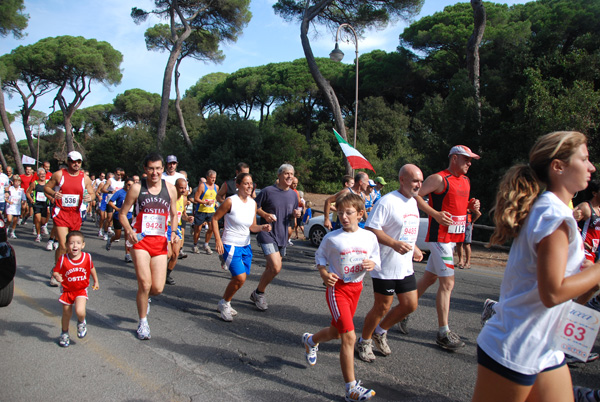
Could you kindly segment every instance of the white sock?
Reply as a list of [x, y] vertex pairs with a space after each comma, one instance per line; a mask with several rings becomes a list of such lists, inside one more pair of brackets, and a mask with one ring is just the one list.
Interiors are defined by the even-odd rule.
[[313, 335], [312, 335], [307, 339], [307, 343], [312, 347], [316, 346], [316, 345], [313, 340]]
[[210, 244], [206, 242], [204, 243], [205, 247], [208, 247], [209, 245]]
[[438, 332], [442, 336], [449, 332], [449, 326], [447, 325], [443, 326], [440, 326]]
[[147, 317], [143, 317], [145, 318], [142, 318], [139, 320], [140, 324], [149, 322], [147, 321]]
[[350, 391], [356, 384], [356, 381], [352, 381], [345, 384], [346, 389], [346, 392]]
[[375, 330], [375, 334], [379, 335], [383, 335], [383, 334], [387, 333], [387, 331], [383, 329], [378, 325]]

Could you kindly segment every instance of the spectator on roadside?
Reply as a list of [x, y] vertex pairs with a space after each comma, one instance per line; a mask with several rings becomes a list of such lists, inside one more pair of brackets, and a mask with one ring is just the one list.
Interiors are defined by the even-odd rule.
[[478, 210], [470, 210], [470, 208], [467, 212], [467, 221], [465, 229], [465, 236], [464, 241], [456, 244], [456, 250], [458, 259], [457, 266], [460, 269], [471, 269], [471, 247], [473, 227], [474, 222], [478, 220], [482, 213]]

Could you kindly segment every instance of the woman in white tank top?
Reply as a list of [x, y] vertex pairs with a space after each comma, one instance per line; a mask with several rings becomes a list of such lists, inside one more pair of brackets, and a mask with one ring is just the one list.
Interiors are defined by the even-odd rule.
[[223, 320], [232, 321], [237, 312], [231, 307], [230, 303], [234, 295], [243, 285], [250, 271], [252, 256], [250, 241], [250, 232], [271, 231], [271, 225], [256, 225], [256, 218], [257, 206], [251, 195], [254, 190], [252, 176], [248, 173], [240, 173], [236, 178], [237, 194], [228, 197], [213, 215], [213, 227], [217, 228], [219, 220], [224, 217], [224, 227], [222, 239], [218, 231], [215, 231], [216, 248], [221, 260], [221, 268], [230, 270], [232, 277], [217, 308]]

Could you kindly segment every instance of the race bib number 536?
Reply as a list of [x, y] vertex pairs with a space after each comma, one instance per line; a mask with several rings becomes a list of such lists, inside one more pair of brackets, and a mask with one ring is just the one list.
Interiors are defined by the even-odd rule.
[[62, 199], [62, 206], [65, 207], [75, 207], [79, 206], [79, 195], [77, 194], [63, 194]]

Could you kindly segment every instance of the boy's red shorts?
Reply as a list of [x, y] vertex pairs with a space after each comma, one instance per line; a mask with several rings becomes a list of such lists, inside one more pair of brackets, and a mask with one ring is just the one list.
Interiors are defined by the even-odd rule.
[[332, 320], [331, 324], [336, 328], [340, 334], [355, 330], [353, 319], [363, 286], [363, 282], [351, 283], [344, 283], [339, 279], [334, 287], [327, 287], [326, 294], [327, 302], [332, 316]]
[[138, 250], [143, 250], [147, 251], [150, 255], [152, 257], [168, 254], [167, 243], [167, 238], [164, 236], [155, 235], [157, 236], [145, 236], [142, 240], [135, 244], [134, 244], [132, 248]]
[[75, 299], [79, 297], [84, 297], [87, 301], [88, 297], [88, 293], [87, 288], [84, 288], [79, 290], [73, 291], [63, 291], [59, 299], [60, 302], [67, 305], [72, 305], [75, 303]]

